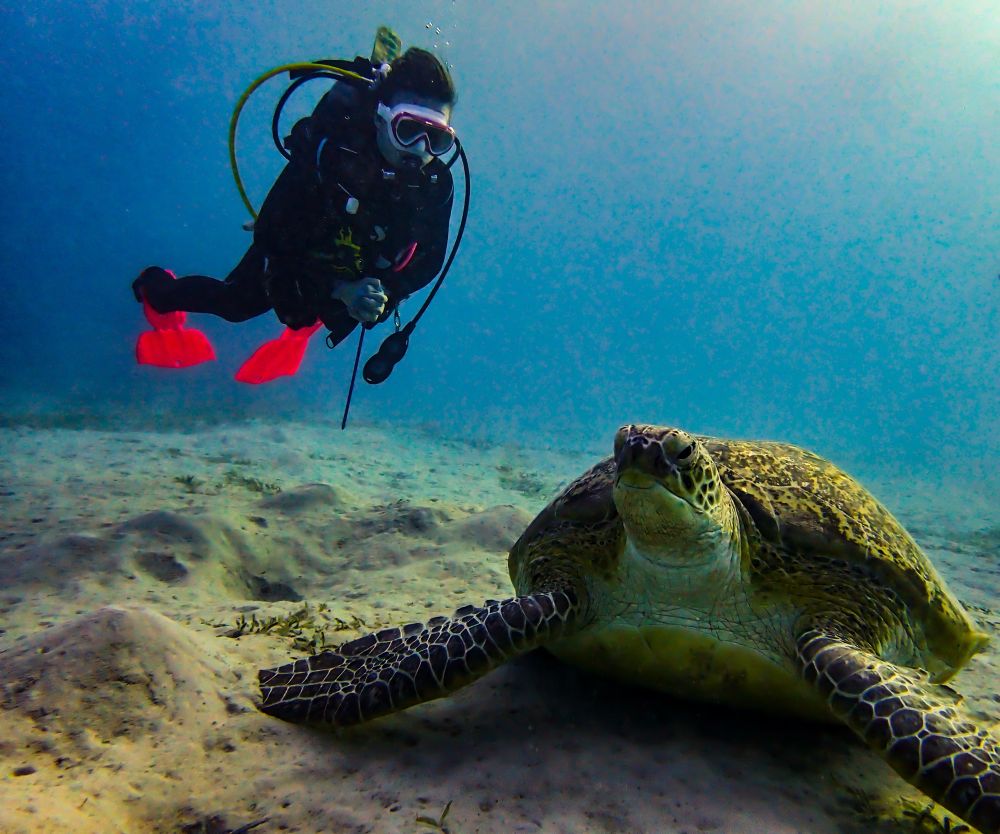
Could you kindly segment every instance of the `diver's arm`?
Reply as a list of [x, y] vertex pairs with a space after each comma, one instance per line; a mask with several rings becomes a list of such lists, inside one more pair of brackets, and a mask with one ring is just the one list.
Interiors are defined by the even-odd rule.
[[436, 207], [427, 207], [418, 216], [418, 221], [414, 223], [413, 233], [418, 245], [412, 260], [401, 272], [387, 272], [382, 279], [383, 283], [394, 301], [401, 300], [428, 285], [439, 272], [443, 265], [447, 252], [450, 220], [453, 200], [451, 195], [444, 203]]

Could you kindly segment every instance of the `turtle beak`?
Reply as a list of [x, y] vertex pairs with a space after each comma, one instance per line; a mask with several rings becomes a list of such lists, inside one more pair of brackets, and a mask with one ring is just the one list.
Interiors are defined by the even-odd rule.
[[616, 484], [634, 488], [649, 488], [655, 483], [663, 484], [664, 480], [672, 476], [676, 478], [678, 473], [677, 461], [670, 459], [662, 442], [646, 426], [636, 425], [628, 425], [620, 428], [616, 434], [614, 448], [614, 455], [616, 466]]
[[660, 487], [676, 499], [690, 505], [696, 509], [702, 509], [698, 501], [696, 480], [692, 476], [692, 466], [698, 457], [696, 439], [688, 433], [672, 428], [633, 424], [620, 428], [615, 437], [616, 488], [632, 490]]

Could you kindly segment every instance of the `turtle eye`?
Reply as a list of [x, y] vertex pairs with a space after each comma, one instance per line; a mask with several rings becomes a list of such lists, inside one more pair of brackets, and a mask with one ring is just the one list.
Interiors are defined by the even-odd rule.
[[694, 451], [694, 444], [689, 444], [676, 454], [676, 461], [685, 461], [689, 459], [692, 455]]

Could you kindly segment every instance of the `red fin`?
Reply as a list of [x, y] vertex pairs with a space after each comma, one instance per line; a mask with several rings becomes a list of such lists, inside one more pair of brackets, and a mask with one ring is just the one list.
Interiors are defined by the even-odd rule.
[[322, 324], [318, 321], [312, 325], [296, 330], [287, 327], [279, 337], [262, 344], [236, 373], [235, 380], [250, 384], [262, 384], [273, 380], [281, 376], [290, 376], [296, 374], [299, 369], [310, 338]]
[[157, 313], [145, 299], [143, 305], [144, 314], [154, 329], [140, 334], [136, 347], [136, 356], [138, 363], [170, 368], [188, 367], [216, 359], [215, 351], [205, 335], [200, 331], [183, 327], [187, 314], [183, 312]]

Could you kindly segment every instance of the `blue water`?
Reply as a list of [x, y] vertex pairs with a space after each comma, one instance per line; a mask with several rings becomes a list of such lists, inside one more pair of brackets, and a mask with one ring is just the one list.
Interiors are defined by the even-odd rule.
[[[434, 46], [452, 64], [461, 97], [454, 119], [473, 165], [473, 203], [467, 234], [451, 275], [414, 337], [408, 356], [387, 384], [357, 391], [357, 416], [502, 437], [541, 432], [604, 447], [619, 422], [661, 422], [717, 434], [778, 437], [806, 444], [841, 460], [886, 455], [904, 470], [994, 477], [999, 454], [1000, 122], [1000, 28], [993, 3], [649, 2], [584, 3], [347, 2], [49, 2], [2, 5], [0, 254], [6, 296], [0, 308], [0, 382], [8, 401], [66, 411], [103, 408], [153, 415], [194, 410], [218, 419], [302, 410], [340, 415], [354, 349], [353, 338], [332, 354], [316, 341], [299, 376], [264, 387], [240, 387], [231, 374], [255, 346], [281, 329], [271, 315], [240, 326], [194, 316], [217, 346], [220, 362], [182, 373], [135, 367], [131, 346], [144, 324], [128, 283], [148, 263], [224, 277], [250, 242], [228, 164], [226, 141], [230, 111], [243, 89], [265, 69], [293, 60], [367, 54], [376, 25], [390, 22], [408, 44]], [[249, 192], [258, 205], [283, 162], [270, 143], [269, 114], [283, 87], [276, 80], [257, 93], [241, 121], [238, 150]], [[305, 112], [325, 86], [317, 82], [288, 112]]]

